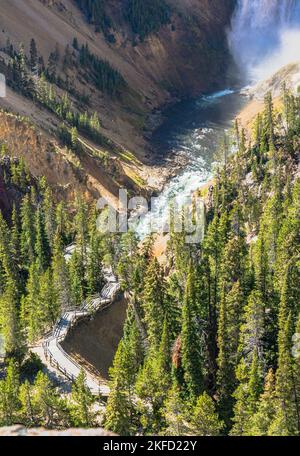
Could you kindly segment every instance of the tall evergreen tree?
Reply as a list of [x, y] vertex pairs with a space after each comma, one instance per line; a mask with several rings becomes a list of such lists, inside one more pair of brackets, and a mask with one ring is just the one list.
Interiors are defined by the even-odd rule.
[[32, 405], [36, 422], [38, 426], [44, 426], [50, 428], [56, 427], [60, 425], [66, 426], [66, 424], [70, 425], [70, 424], [66, 402], [60, 395], [56, 389], [54, 388], [46, 374], [40, 371], [35, 380], [33, 390]]
[[193, 432], [191, 426], [189, 422], [190, 414], [190, 404], [183, 400], [182, 395], [180, 389], [174, 385], [169, 391], [165, 402], [164, 411], [164, 415], [166, 423], [166, 427], [161, 433], [162, 435], [171, 436], [180, 436], [189, 435]]
[[295, 378], [295, 371], [294, 360], [292, 354], [292, 347], [293, 327], [291, 311], [286, 315], [281, 315], [282, 321], [279, 322], [280, 329], [278, 339], [279, 344], [278, 367], [276, 375], [276, 389], [278, 400], [276, 414], [268, 432], [272, 435], [282, 435], [291, 436], [300, 434], [300, 425], [299, 402], [297, 383], [299, 382], [299, 378]]
[[64, 311], [73, 306], [74, 302], [71, 290], [70, 280], [68, 268], [64, 256], [60, 235], [58, 233], [55, 238], [55, 248], [53, 254], [52, 263], [53, 281], [53, 285], [58, 297], [58, 308], [60, 312]]
[[197, 313], [197, 301], [195, 291], [195, 279], [192, 265], [190, 265], [190, 269], [187, 281], [184, 300], [184, 304], [182, 310], [182, 329], [181, 333], [182, 349], [182, 364], [187, 391], [192, 400], [196, 399], [202, 391], [203, 387], [203, 359], [201, 349], [201, 343], [199, 335], [199, 329], [196, 317]]
[[20, 392], [19, 397], [21, 406], [20, 409], [20, 418], [22, 422], [27, 427], [31, 427], [36, 425], [36, 419], [35, 410], [33, 404], [33, 388], [29, 381], [25, 379], [25, 382], [20, 385]]
[[[14, 261], [15, 257], [14, 258], [14, 253], [8, 226], [1, 213], [0, 214], [0, 261], [3, 278], [2, 280], [6, 279], [17, 280], [17, 265]], [[4, 284], [3, 282], [2, 288]]]
[[26, 195], [22, 201], [21, 210], [21, 251], [23, 259], [24, 264], [28, 267], [34, 261], [35, 245], [35, 233], [34, 216], [33, 218], [34, 212], [32, 204], [28, 195]]
[[22, 301], [22, 308], [21, 315], [27, 331], [28, 339], [30, 343], [34, 342], [42, 333], [44, 328], [45, 314], [44, 315], [45, 310], [44, 306], [40, 299], [40, 280], [39, 263], [35, 262], [31, 264], [29, 271], [29, 276], [26, 288], [27, 293], [25, 298]]
[[249, 435], [256, 436], [267, 436], [272, 422], [274, 418], [276, 411], [276, 405], [275, 378], [274, 374], [272, 370], [270, 370], [267, 375], [265, 381], [264, 391], [257, 405], [257, 410], [255, 414], [250, 417], [250, 422], [248, 428]]
[[145, 316], [144, 319], [147, 331], [148, 341], [151, 348], [158, 348], [162, 332], [165, 313], [165, 286], [162, 271], [156, 258], [154, 258], [150, 263], [146, 273], [146, 277], [142, 301]]
[[223, 423], [219, 419], [214, 402], [208, 394], [205, 391], [198, 399], [195, 407], [193, 411], [191, 422], [193, 433], [198, 436], [216, 436], [220, 435], [223, 427]]
[[45, 187], [43, 198], [43, 208], [44, 220], [45, 230], [47, 237], [48, 242], [51, 248], [52, 247], [53, 248], [54, 239], [56, 230], [56, 228], [55, 211], [52, 192], [48, 186]]
[[95, 418], [95, 412], [92, 411], [92, 405], [94, 404], [95, 400], [92, 394], [89, 389], [86, 385], [86, 375], [82, 369], [72, 387], [72, 391], [71, 398], [72, 399], [71, 416], [73, 422], [75, 426], [80, 427], [93, 427]]
[[239, 385], [234, 394], [236, 401], [234, 408], [234, 416], [233, 420], [234, 424], [231, 431], [231, 435], [239, 435], [239, 436], [251, 434], [251, 425], [249, 420], [257, 411], [259, 398], [262, 391], [262, 374], [258, 356], [256, 348], [255, 348], [252, 358], [251, 366], [247, 366], [244, 360], [242, 359], [237, 370], [237, 378], [239, 381]]
[[69, 269], [70, 283], [71, 291], [74, 303], [78, 306], [82, 305], [85, 295], [85, 270], [81, 255], [75, 250], [68, 264]]
[[105, 413], [105, 427], [121, 435], [129, 435], [137, 430], [137, 418], [134, 403], [136, 399], [134, 395], [135, 393], [135, 384], [141, 362], [142, 363], [143, 351], [140, 333], [136, 323], [133, 309], [130, 305], [128, 311], [124, 329], [124, 335], [119, 345], [114, 359], [113, 366], [110, 371], [110, 386], [111, 390]]
[[43, 324], [45, 328], [50, 327], [56, 322], [59, 316], [59, 308], [58, 295], [57, 291], [54, 286], [53, 281], [53, 276], [52, 272], [49, 267], [42, 275], [40, 278], [40, 284], [39, 299], [43, 306]]
[[41, 206], [39, 206], [36, 211], [35, 218], [35, 231], [36, 235], [35, 244], [35, 251], [36, 259], [40, 271], [44, 271], [49, 265], [50, 261], [50, 248], [49, 243], [45, 229], [45, 225], [44, 216]]
[[6, 375], [5, 379], [0, 381], [0, 422], [2, 426], [9, 426], [17, 423], [17, 419], [18, 413], [20, 407], [19, 394], [19, 373], [17, 365], [14, 359], [11, 359], [8, 364]]
[[5, 350], [7, 354], [16, 354], [22, 348], [23, 342], [21, 333], [20, 329], [19, 306], [18, 288], [17, 284], [13, 279], [9, 278], [6, 283], [3, 294], [0, 297], [0, 311], [1, 331], [4, 337]]
[[139, 406], [139, 407], [143, 414], [142, 424], [146, 432], [157, 434], [165, 424], [164, 421], [163, 410], [164, 402], [171, 384], [170, 373], [170, 345], [167, 322], [165, 321], [160, 346], [158, 352], [150, 352], [146, 359], [143, 367], [139, 373], [136, 384], [136, 391], [139, 398], [143, 401]]
[[[105, 414], [104, 424], [106, 428], [121, 435], [130, 435], [133, 427], [133, 422], [132, 420], [133, 416], [130, 398], [126, 389], [127, 380], [125, 376], [127, 372], [122, 368], [126, 362], [126, 358], [124, 342], [122, 339], [115, 356], [113, 366], [110, 372], [111, 381], [110, 386], [111, 390], [106, 409]], [[134, 386], [130, 384], [130, 390]]]
[[218, 363], [219, 368], [217, 378], [218, 383], [219, 409], [221, 414], [227, 425], [232, 414], [233, 400], [232, 395], [237, 383], [235, 373], [238, 363], [238, 351], [240, 331], [241, 315], [241, 311], [243, 307], [244, 299], [239, 280], [232, 287], [232, 289], [226, 294], [224, 289], [220, 307], [218, 335], [218, 346], [219, 348]]
[[96, 222], [97, 218], [97, 214], [93, 210], [91, 217], [89, 225], [89, 240], [87, 252], [86, 275], [87, 289], [89, 294], [100, 292], [104, 282], [102, 267], [103, 269], [103, 250], [101, 241], [101, 237], [97, 230]]
[[36, 43], [34, 38], [33, 37], [30, 43], [30, 68], [32, 73], [37, 76], [38, 74], [38, 55]]

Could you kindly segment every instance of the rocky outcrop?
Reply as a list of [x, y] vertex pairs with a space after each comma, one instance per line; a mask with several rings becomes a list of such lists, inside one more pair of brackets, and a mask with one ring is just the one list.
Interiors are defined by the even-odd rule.
[[295, 95], [299, 93], [300, 81], [300, 62], [294, 62], [284, 66], [270, 77], [265, 80], [261, 81], [257, 84], [248, 90], [249, 95], [259, 101], [263, 101], [266, 93], [271, 92], [274, 99], [282, 95], [282, 91], [283, 83], [285, 84], [287, 89], [294, 93]]
[[238, 118], [242, 126], [244, 127], [249, 140], [253, 130], [253, 123], [257, 115], [263, 111], [264, 107], [264, 99], [267, 93], [271, 92], [273, 99], [273, 104], [276, 109], [282, 106], [282, 88], [284, 83], [287, 89], [296, 95], [299, 93], [300, 81], [300, 62], [295, 62], [284, 66], [270, 77], [250, 87], [246, 87], [243, 92], [249, 99], [249, 101], [239, 114]]

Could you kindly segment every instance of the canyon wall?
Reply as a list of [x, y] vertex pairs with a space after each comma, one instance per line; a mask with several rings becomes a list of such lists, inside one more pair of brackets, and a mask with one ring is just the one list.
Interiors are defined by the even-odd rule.
[[[5, 48], [8, 39], [17, 50], [22, 42], [28, 57], [31, 38], [35, 39], [39, 53], [43, 58], [46, 66], [50, 55], [57, 45], [62, 57], [68, 45], [73, 53], [72, 43], [75, 36], [80, 46], [87, 43], [91, 52], [100, 58], [108, 62], [121, 73], [128, 85], [121, 97], [113, 100], [95, 90], [87, 84], [80, 84], [78, 67], [68, 71], [69, 81], [73, 81], [77, 90], [85, 92], [91, 99], [89, 108], [98, 112], [108, 137], [145, 159], [144, 152], [147, 145], [141, 134], [146, 124], [149, 113], [156, 108], [160, 108], [172, 99], [193, 96], [206, 91], [210, 91], [223, 84], [227, 66], [230, 58], [227, 45], [226, 32], [235, 4], [235, 0], [166, 0], [170, 10], [170, 20], [156, 31], [142, 39], [130, 29], [124, 17], [124, 0], [108, 0], [102, 3], [112, 23], [110, 34], [114, 38], [109, 40], [103, 32], [96, 29], [94, 24], [90, 23], [83, 11], [79, 9], [77, 0], [28, 0], [24, 3], [17, 0], [2, 0], [0, 8], [0, 48]], [[13, 109], [13, 105], [4, 107]]]

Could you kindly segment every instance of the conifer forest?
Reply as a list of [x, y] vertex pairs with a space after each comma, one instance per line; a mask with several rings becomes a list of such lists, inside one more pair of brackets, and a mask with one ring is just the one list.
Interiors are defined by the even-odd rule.
[[[38, 427], [48, 431], [102, 429], [103, 435], [178, 437], [300, 437], [300, 58], [297, 43], [300, 38], [300, 2], [273, 2], [268, 0], [198, 1], [149, 0], [78, 0], [54, 2], [37, 0], [27, 16], [18, 2], [1, 1], [0, 72], [6, 88], [0, 99], [0, 430], [19, 426], [27, 432]], [[120, 221], [125, 211], [118, 199], [124, 190], [130, 200], [126, 209], [129, 222], [144, 203], [134, 204], [141, 196], [147, 207], [154, 195], [158, 205], [153, 218], [169, 230], [144, 230], [147, 216], [136, 225], [126, 222], [126, 229], [101, 229], [104, 222], [110, 221], [111, 207]], [[202, 202], [201, 239], [187, 243], [186, 232], [177, 229], [178, 219], [184, 225], [189, 214], [196, 224], [196, 200]], [[166, 221], [172, 212], [174, 199], [190, 201], [175, 214], [175, 223]], [[197, 53], [201, 61], [199, 69], [190, 55]]]

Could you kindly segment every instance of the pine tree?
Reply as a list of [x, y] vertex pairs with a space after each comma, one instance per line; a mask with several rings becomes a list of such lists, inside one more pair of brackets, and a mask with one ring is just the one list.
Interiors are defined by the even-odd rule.
[[21, 260], [20, 241], [20, 226], [17, 209], [15, 204], [14, 204], [12, 213], [12, 217], [11, 238], [11, 249], [13, 260], [15, 266], [20, 265]]
[[45, 229], [44, 215], [40, 206], [36, 209], [35, 218], [35, 231], [36, 235], [35, 242], [35, 251], [36, 259], [40, 272], [45, 271], [49, 265], [51, 253], [49, 244]]
[[292, 318], [292, 322], [293, 328], [295, 328], [300, 310], [300, 292], [299, 288], [300, 278], [300, 260], [296, 257], [292, 257], [288, 263], [286, 264], [284, 273], [281, 279], [282, 283], [281, 290], [281, 296], [279, 310], [280, 308], [279, 319], [279, 325], [283, 322], [286, 315], [291, 311]]
[[72, 127], [70, 131], [71, 137], [71, 144], [73, 149], [76, 150], [77, 150], [78, 146], [78, 132], [76, 127]]
[[140, 292], [143, 288], [143, 281], [145, 277], [143, 277], [140, 271], [144, 265], [142, 264], [143, 260], [141, 260], [139, 253], [139, 241], [134, 233], [130, 229], [128, 232], [121, 236], [119, 248], [119, 256], [117, 268], [117, 271], [121, 286], [123, 290], [131, 293], [134, 295]]
[[280, 329], [278, 339], [279, 352], [278, 359], [278, 367], [276, 375], [276, 391], [278, 399], [276, 414], [269, 430], [270, 435], [282, 435], [291, 436], [300, 434], [300, 426], [299, 401], [297, 383], [300, 380], [295, 378], [295, 371], [294, 360], [292, 356], [292, 347], [293, 327], [291, 311], [286, 315], [281, 314], [281, 320], [279, 324]]
[[253, 256], [255, 274], [255, 278], [257, 290], [261, 292], [264, 301], [267, 303], [269, 299], [269, 282], [271, 274], [270, 274], [268, 258], [268, 251], [265, 238], [266, 237], [265, 232], [261, 228], [258, 239], [254, 247]]
[[90, 125], [92, 129], [96, 131], [100, 131], [100, 123], [99, 118], [97, 112], [94, 112], [90, 119]]
[[153, 348], [158, 347], [162, 333], [165, 311], [164, 305], [165, 299], [165, 286], [162, 271], [156, 258], [154, 258], [150, 263], [146, 273], [146, 277], [142, 299], [142, 303], [144, 311], [144, 321], [146, 326], [148, 338], [149, 346]]
[[174, 386], [169, 390], [165, 403], [164, 408], [164, 418], [166, 423], [166, 427], [161, 433], [162, 435], [171, 436], [184, 436], [192, 434], [192, 430], [191, 426], [188, 421], [190, 417], [190, 404], [183, 401], [181, 392], [178, 387]]
[[84, 265], [82, 261], [82, 258], [79, 253], [75, 250], [68, 264], [69, 269], [70, 283], [71, 291], [74, 303], [78, 306], [82, 305], [85, 295], [85, 270]]
[[74, 302], [71, 290], [70, 280], [68, 268], [64, 257], [63, 250], [61, 243], [61, 239], [58, 233], [54, 241], [55, 248], [53, 254], [52, 263], [53, 283], [54, 289], [57, 294], [59, 313], [73, 307]]
[[134, 309], [129, 305], [126, 321], [124, 327], [124, 335], [120, 342], [114, 359], [113, 366], [110, 370], [110, 393], [105, 414], [105, 427], [121, 435], [130, 435], [136, 431], [137, 421], [135, 406], [135, 385], [136, 379], [143, 355], [143, 350], [141, 338], [135, 319]]
[[72, 402], [71, 413], [71, 417], [74, 425], [78, 427], [93, 427], [95, 418], [95, 414], [92, 410], [92, 405], [94, 404], [95, 400], [92, 394], [89, 389], [86, 385], [86, 375], [82, 369], [72, 386], [72, 392], [71, 396]]
[[20, 411], [20, 415], [22, 423], [27, 427], [31, 427], [36, 425], [36, 419], [35, 412], [33, 404], [33, 388], [29, 381], [25, 379], [25, 382], [20, 385], [20, 390], [19, 397], [21, 406]]
[[236, 401], [234, 408], [234, 416], [233, 420], [234, 424], [231, 431], [231, 435], [248, 435], [251, 433], [249, 420], [257, 411], [259, 397], [262, 391], [262, 375], [256, 348], [255, 348], [252, 358], [251, 366], [247, 366], [244, 360], [242, 359], [237, 370], [237, 378], [239, 381], [239, 385], [234, 394]]
[[59, 239], [59, 243], [67, 244], [69, 236], [70, 230], [70, 225], [68, 217], [66, 208], [64, 202], [60, 202], [56, 207], [55, 215], [56, 233], [55, 232], [56, 238], [54, 238], [54, 246]]
[[60, 53], [59, 48], [57, 43], [54, 51], [50, 53], [48, 61], [47, 72], [47, 78], [50, 82], [54, 82], [56, 81], [57, 73], [57, 68], [60, 58]]
[[116, 379], [110, 393], [105, 413], [104, 428], [117, 433], [122, 436], [130, 435], [131, 427], [131, 415], [126, 398], [126, 394], [124, 392], [119, 378]]
[[257, 407], [257, 412], [251, 416], [249, 426], [249, 435], [256, 436], [267, 436], [270, 427], [275, 415], [276, 411], [276, 405], [275, 378], [274, 374], [272, 370], [270, 370], [267, 375], [265, 381], [264, 391], [259, 400]]
[[101, 291], [104, 281], [102, 269], [103, 267], [103, 250], [102, 246], [101, 237], [97, 230], [97, 211], [92, 211], [92, 212], [89, 224], [89, 240], [87, 252], [86, 275], [87, 289], [89, 294], [97, 293]]
[[27, 194], [22, 201], [21, 210], [21, 251], [24, 264], [28, 267], [34, 261], [35, 255], [35, 230], [33, 214], [34, 214], [33, 208], [30, 199]]
[[66, 72], [72, 65], [72, 55], [69, 44], [68, 44], [65, 49], [65, 51], [63, 61], [63, 70]]
[[77, 247], [83, 261], [87, 260], [86, 259], [87, 252], [88, 232], [88, 211], [87, 204], [79, 197], [77, 197], [76, 202], [76, 212], [74, 220], [74, 224], [76, 232], [76, 243]]
[[45, 231], [47, 235], [48, 242], [51, 248], [53, 247], [55, 233], [56, 231], [55, 208], [54, 209], [53, 197], [52, 193], [49, 187], [47, 186], [46, 186], [43, 197], [43, 209], [44, 219]]
[[[217, 333], [218, 329], [217, 316], [220, 304], [220, 298], [222, 294], [221, 285], [221, 271], [222, 259], [225, 245], [228, 239], [229, 225], [229, 218], [226, 210], [220, 217], [216, 214], [209, 225], [207, 231], [203, 244], [204, 251], [203, 260], [204, 267], [203, 278], [206, 282], [205, 287], [207, 291], [206, 299], [207, 301], [208, 317], [208, 360], [210, 373], [209, 373], [214, 389], [216, 385], [216, 376], [217, 364], [216, 360], [218, 348], [217, 347]], [[216, 207], [219, 199], [218, 192], [218, 185], [216, 185], [214, 200]]]
[[170, 386], [170, 363], [171, 359], [170, 350], [170, 343], [168, 331], [168, 326], [166, 320], [165, 321], [160, 346], [158, 352], [151, 352], [146, 359], [143, 367], [138, 376], [136, 384], [136, 392], [138, 396], [142, 401], [139, 405], [139, 407], [143, 415], [142, 424], [146, 432], [156, 433], [160, 431], [164, 426], [163, 406]]
[[288, 193], [286, 198], [289, 202], [286, 211], [286, 216], [283, 221], [281, 228], [278, 234], [277, 262], [276, 267], [276, 278], [279, 290], [281, 290], [282, 282], [285, 277], [282, 273], [282, 268], [289, 264], [293, 258], [297, 259], [297, 257], [300, 253], [300, 222], [299, 218], [300, 204], [300, 180], [296, 180], [292, 191]]
[[0, 297], [0, 311], [1, 331], [4, 337], [5, 349], [7, 354], [15, 354], [21, 350], [22, 346], [22, 339], [20, 331], [19, 308], [19, 303], [18, 290], [17, 283], [11, 278], [7, 280], [5, 288], [3, 293]]
[[8, 364], [5, 380], [0, 381], [0, 422], [2, 426], [9, 426], [17, 423], [17, 417], [20, 406], [19, 397], [19, 373], [17, 365], [14, 359], [11, 359]]
[[73, 46], [75, 50], [79, 50], [79, 46], [77, 37], [74, 37], [73, 42]]
[[1, 260], [0, 263], [0, 297], [3, 293], [5, 288], [6, 281], [5, 272]]
[[35, 75], [39, 74], [38, 73], [38, 54], [35, 40], [33, 37], [30, 43], [30, 66], [31, 72]]
[[[124, 341], [121, 341], [115, 356], [113, 366], [110, 372], [110, 376], [111, 380], [110, 385], [110, 392], [105, 413], [104, 424], [105, 428], [121, 435], [130, 435], [133, 427], [132, 417], [133, 418], [132, 408], [125, 385], [127, 381], [125, 377], [126, 373], [123, 370], [125, 355]], [[129, 388], [133, 388], [131, 384]]]
[[214, 402], [208, 394], [205, 391], [198, 399], [193, 411], [191, 422], [193, 433], [198, 436], [219, 436], [223, 428], [223, 424], [220, 420], [216, 411]]
[[267, 137], [269, 147], [269, 151], [273, 160], [274, 166], [274, 171], [276, 168], [277, 164], [276, 155], [275, 142], [274, 119], [274, 109], [272, 95], [270, 91], [265, 97], [265, 111], [264, 116], [265, 130]]
[[61, 398], [57, 390], [53, 386], [47, 376], [47, 375], [40, 371], [37, 375], [33, 389], [32, 405], [34, 412], [34, 414], [37, 425], [51, 428], [60, 425], [66, 425], [68, 422], [68, 412], [65, 400]]
[[32, 88], [30, 83], [31, 83], [26, 64], [26, 58], [24, 46], [25, 45], [21, 44], [19, 50], [19, 51], [16, 55], [14, 60], [16, 85], [18, 90], [26, 94], [26, 96], [31, 95], [31, 90]]
[[172, 335], [170, 332], [170, 324], [168, 324], [168, 321], [166, 317], [164, 321], [162, 336], [158, 353], [158, 359], [157, 361], [160, 369], [162, 373], [165, 372], [166, 374], [170, 374], [171, 370], [171, 345], [173, 341]]
[[219, 409], [222, 417], [228, 426], [232, 414], [233, 400], [232, 395], [237, 384], [235, 372], [238, 364], [238, 351], [240, 330], [241, 314], [243, 308], [244, 298], [239, 281], [233, 284], [232, 289], [226, 294], [224, 285], [223, 295], [221, 299], [218, 332], [218, 346], [219, 350], [218, 359], [218, 372], [217, 376], [219, 403]]
[[198, 325], [196, 317], [197, 308], [197, 304], [195, 292], [195, 278], [192, 265], [190, 265], [190, 269], [187, 281], [182, 312], [182, 329], [181, 333], [182, 351], [182, 365], [184, 373], [184, 378], [189, 396], [193, 400], [200, 395], [203, 388], [203, 361], [201, 351], [201, 344]]
[[17, 280], [17, 265], [14, 261], [14, 253], [13, 248], [12, 241], [7, 224], [3, 217], [0, 211], [0, 260], [1, 268], [6, 279]]
[[254, 289], [249, 296], [247, 304], [244, 310], [243, 323], [241, 327], [241, 338], [239, 351], [247, 361], [248, 365], [252, 363], [253, 355], [256, 352], [259, 359], [264, 363], [264, 346], [265, 330], [264, 326], [265, 320], [265, 307], [261, 293], [255, 290]]
[[39, 299], [43, 306], [43, 325], [45, 328], [50, 327], [55, 323], [59, 316], [59, 311], [58, 294], [56, 289], [54, 288], [52, 272], [49, 267], [43, 274], [40, 278], [40, 282]]
[[161, 367], [157, 362], [155, 355], [149, 355], [145, 361], [143, 367], [138, 376], [136, 384], [136, 393], [141, 400], [138, 405], [138, 408], [142, 414], [141, 422], [145, 433], [157, 434], [164, 426], [163, 413], [163, 407], [170, 384], [167, 373], [161, 369]]
[[27, 293], [25, 298], [22, 302], [22, 322], [26, 324], [26, 328], [28, 337], [28, 341], [31, 343], [35, 341], [42, 333], [44, 328], [45, 312], [44, 303], [41, 302], [40, 295], [40, 276], [39, 263], [35, 262], [31, 264], [29, 271], [29, 276], [26, 288]]

